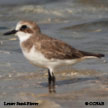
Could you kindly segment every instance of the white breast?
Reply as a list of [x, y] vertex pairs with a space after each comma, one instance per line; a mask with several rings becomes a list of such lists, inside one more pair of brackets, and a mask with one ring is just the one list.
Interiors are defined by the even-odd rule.
[[38, 51], [36, 50], [34, 46], [33, 46], [29, 52], [28, 52], [24, 50], [23, 51], [24, 56], [35, 65], [37, 65], [43, 67], [47, 67], [46, 65], [46, 61], [47, 62], [49, 61], [43, 56], [45, 55], [43, 55]]
[[27, 50], [23, 50], [23, 53], [26, 58], [33, 64], [41, 67], [53, 69], [56, 67], [60, 66], [61, 65], [68, 65], [76, 63], [77, 62], [76, 58], [75, 60], [64, 60], [52, 59], [48, 59], [41, 53], [37, 50], [36, 50], [34, 46], [33, 46], [30, 51], [30, 52], [25, 51]]

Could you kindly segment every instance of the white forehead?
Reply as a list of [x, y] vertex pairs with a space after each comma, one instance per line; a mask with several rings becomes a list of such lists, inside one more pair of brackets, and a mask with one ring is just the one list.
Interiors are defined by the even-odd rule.
[[19, 30], [20, 29], [22, 25], [20, 21], [18, 24], [17, 22], [16, 29], [17, 30]]
[[22, 25], [26, 25], [31, 28], [32, 28], [29, 24], [25, 23], [24, 23], [20, 21], [21, 22], [18, 22], [16, 26], [16, 30], [19, 30], [20, 29]]

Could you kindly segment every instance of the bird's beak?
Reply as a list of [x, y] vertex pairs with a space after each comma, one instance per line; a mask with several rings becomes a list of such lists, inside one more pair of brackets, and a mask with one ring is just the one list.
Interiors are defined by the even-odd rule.
[[12, 30], [10, 31], [5, 33], [2, 35], [7, 35], [16, 34], [17, 32], [17, 30]]

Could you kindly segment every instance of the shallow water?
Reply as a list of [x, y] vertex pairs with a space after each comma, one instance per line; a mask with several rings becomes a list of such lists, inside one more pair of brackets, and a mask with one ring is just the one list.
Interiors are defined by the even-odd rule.
[[[108, 51], [108, 47], [107, 42], [108, 36], [108, 12], [107, 1], [105, 0], [102, 1], [96, 0], [93, 2], [82, 0], [65, 0], [62, 1], [58, 0], [54, 2], [46, 0], [45, 4], [40, 2], [37, 4], [27, 4], [25, 1], [23, 5], [17, 5], [17, 2], [15, 6], [8, 4], [4, 6], [0, 5], [0, 102], [0, 106], [3, 108], [7, 107], [3, 105], [4, 100], [5, 101], [9, 102], [18, 101], [24, 102], [28, 101], [39, 102], [39, 108], [49, 108], [47, 107], [56, 108], [79, 108], [81, 107], [86, 108], [85, 103], [86, 101], [90, 102], [91, 101], [105, 102], [103, 108], [107, 108], [108, 92]], [[27, 19], [36, 21], [39, 25], [43, 33], [47, 34], [51, 36], [62, 40], [66, 42], [76, 48], [86, 51], [98, 53], [103, 53], [106, 55], [104, 59], [92, 59], [86, 60], [73, 66], [63, 67], [56, 69], [55, 76], [56, 74], [57, 82], [56, 88], [57, 94], [49, 94], [47, 88], [47, 70], [32, 66], [24, 57], [20, 49], [19, 44], [17, 37], [13, 36], [3, 36], [2, 34], [10, 29], [14, 28], [17, 22], [23, 19]], [[14, 106], [14, 108], [19, 108], [19, 106]], [[24, 108], [24, 106], [20, 106], [20, 108]], [[105, 58], [106, 62], [103, 62]], [[93, 106], [87, 106], [91, 108]], [[95, 106], [99, 108], [101, 106]], [[1, 3], [2, 5], [2, 0]]]

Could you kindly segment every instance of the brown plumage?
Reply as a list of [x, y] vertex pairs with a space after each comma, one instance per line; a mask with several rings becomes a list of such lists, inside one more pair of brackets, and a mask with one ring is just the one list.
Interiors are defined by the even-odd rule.
[[24, 30], [23, 31], [23, 32], [28, 33], [40, 33], [41, 31], [39, 27], [35, 22], [31, 21], [25, 21], [27, 20], [23, 21], [24, 20], [20, 21], [20, 24], [26, 25], [30, 25], [28, 26], [30, 27]]
[[60, 40], [58, 40], [56, 39], [43, 34], [40, 32], [41, 33], [36, 33], [32, 36], [26, 41], [22, 43], [23, 47], [27, 47], [25, 48], [28, 49], [28, 52], [32, 47], [34, 43], [36, 50], [39, 50], [39, 52], [43, 53], [46, 58], [51, 59], [73, 59], [80, 58], [86, 56], [94, 56], [100, 58], [105, 56], [102, 54], [97, 54], [81, 51], [79, 50], [74, 48]]
[[29, 21], [22, 21], [23, 25], [30, 25], [31, 27], [32, 28], [28, 28], [23, 31], [23, 32], [27, 33], [31, 33], [34, 35], [29, 38], [29, 39], [22, 43], [22, 46], [26, 48], [29, 52], [32, 47], [34, 43], [36, 49], [40, 51], [42, 53], [43, 53], [46, 58], [50, 59], [54, 58], [55, 59], [73, 59], [80, 58], [86, 56], [94, 56], [99, 58], [104, 57], [104, 54], [96, 54], [83, 51], [81, 51], [72, 47], [64, 42], [60, 40], [58, 40], [54, 38], [53, 38], [41, 33], [41, 31], [39, 27], [35, 22]]

